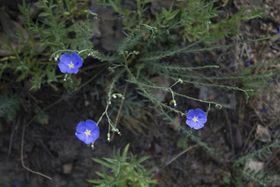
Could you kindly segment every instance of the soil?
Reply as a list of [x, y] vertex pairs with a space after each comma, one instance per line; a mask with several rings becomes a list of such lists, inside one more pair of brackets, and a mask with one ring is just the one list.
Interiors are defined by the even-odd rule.
[[[232, 166], [234, 159], [250, 150], [255, 149], [263, 145], [264, 141], [279, 140], [280, 128], [279, 108], [280, 100], [280, 88], [279, 79], [275, 79], [266, 86], [266, 92], [262, 92], [259, 96], [255, 96], [247, 103], [236, 95], [228, 95], [233, 106], [222, 110], [214, 109], [210, 111], [208, 124], [202, 130], [195, 132], [201, 139], [215, 149], [216, 153], [212, 155], [207, 153], [202, 147], [196, 146], [195, 142], [185, 141], [175, 126], [168, 126], [159, 117], [153, 120], [154, 129], [145, 129], [145, 132], [136, 134], [121, 126], [121, 136], [115, 135], [111, 142], [106, 141], [107, 126], [101, 127], [101, 135], [93, 149], [78, 141], [74, 135], [76, 124], [82, 119], [94, 118], [103, 112], [100, 101], [95, 97], [90, 97], [91, 93], [90, 85], [73, 94], [62, 93], [46, 87], [36, 93], [30, 92], [23, 85], [16, 83], [13, 87], [27, 103], [33, 103], [24, 107], [14, 122], [0, 126], [0, 187], [16, 186], [21, 187], [86, 187], [91, 185], [85, 180], [96, 178], [96, 172], [101, 168], [91, 158], [111, 157], [113, 148], [123, 148], [126, 144], [130, 143], [130, 152], [136, 155], [149, 155], [150, 159], [144, 165], [154, 171], [154, 177], [158, 182], [158, 187], [220, 187], [235, 186], [232, 182], [227, 181], [234, 173]], [[265, 18], [259, 18], [249, 22], [244, 22], [241, 26], [240, 38], [256, 38], [276, 35], [276, 30], [280, 23], [280, 8], [278, 0], [235, 0], [225, 5], [234, 11], [246, 5], [248, 9], [255, 7], [263, 7], [268, 14]], [[229, 53], [235, 55], [235, 66], [242, 67], [247, 59], [252, 59], [252, 63], [265, 63], [270, 60], [280, 59], [280, 46], [279, 39], [257, 42], [259, 43], [236, 44], [236, 49]], [[109, 51], [115, 49], [112, 40], [120, 39], [120, 33], [111, 31], [110, 24], [116, 24], [111, 18], [116, 15], [107, 12], [104, 19], [105, 23], [100, 23], [100, 29], [95, 32], [99, 36], [98, 43], [100, 47]], [[270, 170], [276, 173], [280, 174], [280, 160], [279, 150], [274, 150], [273, 155], [269, 160], [263, 161], [266, 170]], [[29, 123], [33, 116], [33, 105], [50, 106], [45, 112], [48, 116], [43, 124], [35, 121]], [[16, 11], [16, 4], [11, 1], [0, 1], [0, 5], [4, 5], [12, 12]], [[266, 139], [257, 138], [259, 125], [265, 128]], [[192, 93], [198, 95], [204, 90], [200, 88], [194, 88]], [[240, 56], [240, 48], [244, 49], [247, 56]], [[164, 6], [158, 1], [154, 1], [153, 6]], [[246, 186], [257, 186], [254, 182], [250, 181]], [[180, 124], [184, 124], [184, 119], [177, 118]], [[46, 179], [42, 174], [52, 178], [52, 180]], [[183, 146], [178, 146], [179, 141], [183, 141]], [[217, 93], [207, 90], [211, 95]], [[161, 1], [166, 4], [171, 1]], [[274, 187], [280, 186], [278, 182]], [[180, 155], [184, 150], [185, 154]]]

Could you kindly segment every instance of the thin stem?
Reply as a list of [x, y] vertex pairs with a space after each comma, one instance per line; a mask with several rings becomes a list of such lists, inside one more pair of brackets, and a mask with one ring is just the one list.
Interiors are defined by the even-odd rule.
[[118, 81], [120, 77], [124, 71], [125, 70], [122, 70], [114, 77], [112, 82], [109, 88], [109, 90], [107, 95], [107, 99], [106, 106], [104, 111], [100, 117], [97, 122], [97, 125], [99, 125], [105, 115], [106, 117], [109, 125], [108, 127], [107, 140], [110, 141], [110, 135], [111, 129], [114, 132], [118, 132], [116, 133], [120, 134], [119, 130], [114, 126], [112, 121], [110, 117], [108, 112], [109, 108], [112, 103], [111, 100], [112, 100], [113, 90], [117, 81]]

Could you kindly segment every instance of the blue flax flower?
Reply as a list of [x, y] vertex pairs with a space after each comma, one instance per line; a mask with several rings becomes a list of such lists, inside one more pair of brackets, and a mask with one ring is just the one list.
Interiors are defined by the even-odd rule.
[[87, 121], [83, 121], [79, 122], [76, 128], [76, 132], [75, 134], [77, 138], [86, 144], [90, 144], [95, 142], [99, 137], [100, 132], [96, 122], [95, 122], [91, 120], [85, 120]]
[[186, 124], [190, 127], [197, 130], [198, 129], [200, 129], [204, 127], [204, 125], [207, 121], [207, 117], [206, 112], [205, 112], [201, 109], [197, 108], [199, 109], [191, 109], [187, 111]]
[[70, 74], [74, 74], [78, 73], [79, 69], [82, 65], [83, 63], [83, 59], [75, 52], [71, 53], [65, 53], [60, 56], [58, 66], [61, 72], [64, 73]]

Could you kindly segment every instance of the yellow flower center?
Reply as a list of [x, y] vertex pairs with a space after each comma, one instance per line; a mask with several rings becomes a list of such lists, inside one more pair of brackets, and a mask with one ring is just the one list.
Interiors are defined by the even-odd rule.
[[85, 129], [87, 130], [83, 133], [88, 137], [89, 136], [91, 136], [91, 130]]
[[193, 122], [195, 123], [199, 121], [197, 116], [194, 116], [192, 119]]
[[68, 65], [68, 66], [70, 69], [74, 68], [74, 65], [71, 61]]

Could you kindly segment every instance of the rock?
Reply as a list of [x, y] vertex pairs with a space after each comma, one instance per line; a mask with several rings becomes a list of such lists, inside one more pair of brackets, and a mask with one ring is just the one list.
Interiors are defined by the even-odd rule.
[[155, 152], [156, 154], [160, 154], [162, 152], [162, 148], [159, 144], [155, 143], [154, 146]]
[[63, 165], [63, 173], [66, 174], [70, 174], [72, 171], [73, 166], [72, 163], [67, 163]]
[[95, 37], [100, 38], [101, 40], [101, 44], [104, 49], [108, 51], [112, 51], [116, 50], [118, 45], [122, 38], [122, 29], [120, 25], [120, 20], [116, 17], [115, 12], [107, 7], [100, 7], [97, 9], [98, 19], [99, 17], [98, 22], [96, 26], [97, 29], [94, 32]]
[[[161, 76], [158, 76], [151, 78], [151, 82], [152, 82], [157, 86], [163, 87], [167, 89], [169, 88], [170, 84], [170, 83], [169, 79]], [[167, 94], [171, 94], [170, 91], [161, 89], [152, 89], [151, 92], [154, 97], [160, 102], [163, 102], [164, 101]]]
[[173, 121], [171, 125], [171, 128], [175, 130], [176, 131], [180, 130], [181, 124], [181, 117], [180, 116], [176, 116]]
[[[23, 47], [24, 44], [23, 41], [25, 38], [27, 41], [28, 36], [27, 31], [18, 23], [12, 20], [12, 19], [8, 13], [2, 8], [0, 10], [0, 28], [2, 28], [3, 32], [0, 33], [0, 39], [1, 43], [0, 48], [0, 56], [6, 56], [13, 55], [14, 53], [14, 50], [19, 50], [20, 51]], [[24, 38], [20, 38], [18, 33], [21, 33], [21, 37], [23, 37]], [[13, 50], [10, 49], [10, 48], [15, 49]]]
[[245, 166], [245, 170], [250, 170], [256, 172], [261, 172], [259, 171], [263, 170], [264, 166], [264, 163], [262, 162], [251, 159], [250, 159], [246, 162]]
[[266, 142], [271, 142], [271, 135], [267, 127], [263, 127], [262, 125], [257, 125], [256, 133], [255, 135], [256, 139], [257, 139], [263, 142], [268, 143]]

